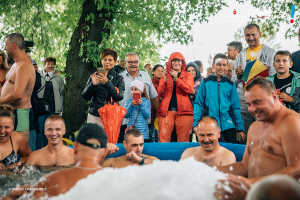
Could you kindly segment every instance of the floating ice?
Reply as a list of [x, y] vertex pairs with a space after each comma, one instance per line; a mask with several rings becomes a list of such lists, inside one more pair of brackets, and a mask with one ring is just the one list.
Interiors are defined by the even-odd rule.
[[215, 186], [218, 180], [225, 180], [225, 174], [215, 170], [203, 163], [194, 160], [194, 158], [189, 158], [178, 162], [172, 161], [157, 161], [150, 165], [138, 166], [130, 166], [120, 169], [106, 168], [95, 173], [82, 180], [78, 181], [76, 185], [68, 192], [59, 196], [50, 198], [52, 200], [63, 200], [86, 199], [92, 200], [105, 199], [112, 199], [133, 200], [137, 199], [150, 200], [164, 199], [165, 200], [192, 200], [197, 199], [216, 200], [213, 194], [215, 191]]

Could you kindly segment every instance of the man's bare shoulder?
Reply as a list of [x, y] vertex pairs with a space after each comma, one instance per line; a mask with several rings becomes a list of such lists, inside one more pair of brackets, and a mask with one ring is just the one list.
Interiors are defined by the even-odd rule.
[[36, 165], [40, 164], [38, 162], [40, 159], [42, 155], [43, 157], [46, 153], [45, 147], [46, 148], [45, 146], [44, 148], [31, 152], [28, 157], [26, 161], [26, 163], [30, 164], [31, 165]]
[[102, 165], [102, 167], [114, 167], [114, 164], [118, 163], [125, 158], [123, 157], [125, 156], [119, 156], [121, 157], [111, 158], [106, 159]]
[[234, 163], [236, 162], [236, 158], [235, 154], [231, 151], [221, 146], [220, 145], [221, 149], [221, 155], [220, 155], [222, 160], [221, 163], [222, 166]]
[[194, 147], [186, 149], [182, 154], [181, 157], [181, 159], [183, 159], [194, 156], [195, 154], [200, 152], [201, 148], [201, 146], [197, 146], [199, 147]]

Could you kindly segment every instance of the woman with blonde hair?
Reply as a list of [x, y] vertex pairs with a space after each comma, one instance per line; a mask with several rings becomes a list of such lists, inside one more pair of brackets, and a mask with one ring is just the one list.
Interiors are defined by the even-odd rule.
[[8, 72], [10, 68], [8, 67], [7, 60], [7, 55], [5, 54], [6, 53], [0, 50], [0, 86], [1, 88], [4, 84], [6, 80], [6, 75]]
[[[14, 119], [15, 117], [13, 113], [13, 107], [9, 105], [3, 104], [4, 105], [0, 105], [0, 169], [9, 169], [14, 168], [25, 162], [28, 156], [31, 152], [29, 145], [27, 140], [21, 133], [14, 131]], [[19, 162], [18, 160], [18, 154], [21, 158]]]

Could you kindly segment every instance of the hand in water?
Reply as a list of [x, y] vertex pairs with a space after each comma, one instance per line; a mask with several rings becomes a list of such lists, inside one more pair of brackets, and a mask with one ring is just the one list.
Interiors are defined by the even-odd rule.
[[238, 139], [240, 142], [244, 142], [245, 138], [246, 138], [246, 134], [243, 132], [239, 132], [238, 135]]
[[215, 187], [216, 189], [216, 193], [215, 191], [214, 196], [219, 200], [224, 200], [228, 199], [233, 200], [240, 200], [245, 199], [246, 196], [251, 186], [251, 184], [249, 180], [245, 178], [240, 176], [236, 176], [228, 173], [227, 180], [222, 180], [218, 181]]
[[117, 145], [111, 143], [107, 143], [108, 153], [108, 155], [110, 155], [115, 153], [120, 150], [119, 149], [117, 146]]
[[6, 170], [12, 170], [17, 167], [23, 164], [21, 162], [20, 160], [19, 162], [9, 165], [6, 166]]
[[140, 163], [142, 159], [143, 158], [139, 156], [133, 151], [131, 151], [131, 152], [125, 155], [126, 159], [134, 163]]
[[235, 69], [235, 72], [238, 79], [241, 79], [243, 75], [243, 70], [241, 66], [241, 65]]

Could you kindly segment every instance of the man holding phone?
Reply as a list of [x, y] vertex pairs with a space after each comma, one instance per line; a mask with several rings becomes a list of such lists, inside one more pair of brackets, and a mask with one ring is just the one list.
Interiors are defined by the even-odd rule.
[[[154, 106], [156, 110], [158, 110], [159, 104], [159, 103], [156, 90], [153, 85], [152, 82], [150, 75], [146, 72], [139, 70], [139, 58], [137, 54], [135, 53], [128, 53], [125, 58], [126, 66], [127, 70], [119, 74], [124, 78], [125, 85], [125, 89], [124, 96], [123, 100], [119, 102], [119, 105], [123, 107], [128, 99], [132, 97], [131, 94], [131, 89], [130, 85], [134, 80], [138, 80], [142, 81], [145, 85], [147, 93], [153, 106]], [[123, 119], [122, 124], [120, 131], [118, 143], [122, 143], [124, 139], [124, 132], [127, 127], [128, 119]], [[151, 123], [151, 117], [147, 120], [149, 126]]]

